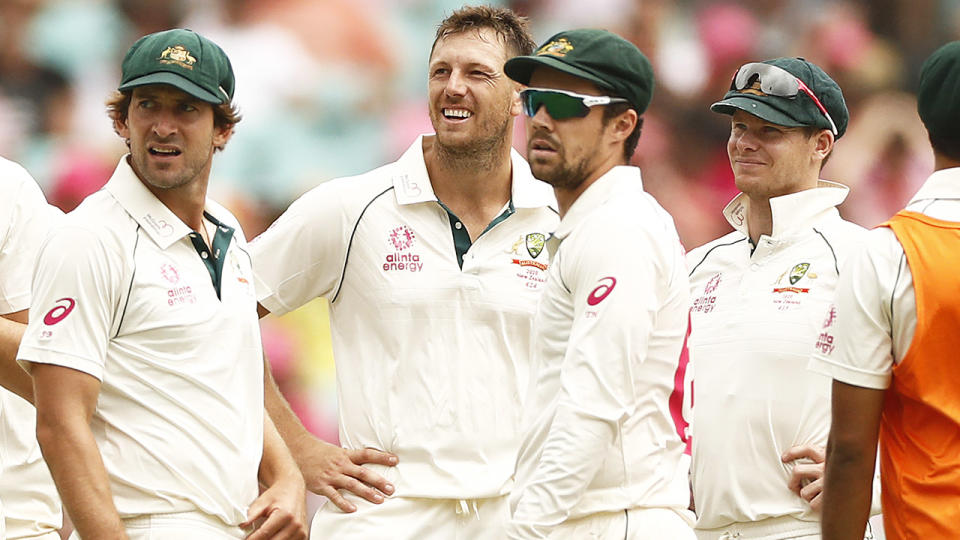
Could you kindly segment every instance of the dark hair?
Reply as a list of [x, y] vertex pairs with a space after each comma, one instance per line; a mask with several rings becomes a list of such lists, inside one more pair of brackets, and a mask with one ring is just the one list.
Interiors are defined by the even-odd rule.
[[[643, 117], [638, 114], [637, 123], [631, 133], [624, 142], [623, 151], [623, 155], [625, 163], [629, 163], [636, 150], [641, 132], [643, 123]], [[607, 105], [603, 107], [603, 115], [602, 120], [604, 127], [608, 124], [610, 120], [622, 114], [628, 110], [632, 109], [636, 110], [632, 104], [619, 102]]]
[[933, 149], [936, 153], [946, 157], [953, 161], [960, 162], [960, 138], [954, 137], [935, 136], [928, 131], [929, 140]]
[[438, 41], [447, 36], [473, 30], [479, 31], [484, 28], [490, 28], [500, 36], [508, 47], [509, 57], [532, 54], [535, 44], [529, 28], [528, 18], [518, 15], [508, 8], [485, 6], [465, 6], [455, 11], [440, 23], [430, 52], [431, 56]]
[[[115, 122], [125, 123], [127, 119], [130, 104], [132, 97], [132, 90], [127, 90], [123, 91], [114, 91], [105, 102], [108, 116]], [[219, 128], [225, 128], [237, 124], [242, 118], [237, 107], [231, 102], [219, 104], [213, 104], [214, 120], [214, 125]], [[217, 150], [223, 150], [219, 146]]]

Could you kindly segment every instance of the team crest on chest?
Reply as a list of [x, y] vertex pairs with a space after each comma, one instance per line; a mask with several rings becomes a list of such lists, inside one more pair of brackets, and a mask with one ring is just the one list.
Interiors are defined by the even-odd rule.
[[546, 236], [542, 233], [531, 233], [526, 235], [525, 243], [528, 254], [533, 258], [537, 258], [542, 251], [545, 245]]
[[791, 285], [795, 285], [801, 278], [803, 278], [810, 266], [810, 263], [799, 263], [794, 266], [790, 271], [789, 280]]

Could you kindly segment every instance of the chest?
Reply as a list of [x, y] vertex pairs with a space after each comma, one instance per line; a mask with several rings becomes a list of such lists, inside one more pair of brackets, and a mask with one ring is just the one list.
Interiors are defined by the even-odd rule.
[[492, 225], [471, 243], [462, 223], [458, 226], [439, 205], [424, 204], [413, 209], [376, 215], [358, 224], [343, 277], [342, 301], [362, 300], [376, 304], [402, 304], [408, 309], [432, 305], [437, 308], [448, 302], [500, 305], [532, 313], [535, 303], [546, 283], [549, 264], [545, 242], [557, 218], [546, 209], [539, 211], [519, 211]]

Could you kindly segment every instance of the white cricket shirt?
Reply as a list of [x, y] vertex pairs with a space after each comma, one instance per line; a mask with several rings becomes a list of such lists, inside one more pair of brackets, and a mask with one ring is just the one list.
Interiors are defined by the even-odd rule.
[[524, 416], [525, 435], [518, 459], [515, 490], [510, 497], [512, 516], [509, 538], [546, 538], [553, 526], [590, 514], [639, 507], [665, 507], [683, 510], [689, 505], [688, 464], [679, 418], [683, 392], [681, 352], [688, 325], [688, 283], [682, 248], [672, 218], [643, 188], [639, 168], [622, 166], [613, 168], [585, 190], [566, 213], [550, 243], [553, 254], [547, 285], [536, 315], [532, 353], [534, 365]]
[[[817, 340], [816, 350], [810, 364], [810, 368], [848, 384], [875, 389], [889, 388], [893, 366], [900, 361], [909, 349], [916, 327], [916, 301], [911, 272], [902, 248], [891, 228], [879, 227], [869, 232], [838, 287], [836, 302], [838, 316], [835, 326], [824, 330], [822, 338]], [[933, 172], [905, 209], [947, 221], [960, 222], [960, 167]]]
[[781, 454], [791, 447], [809, 444], [825, 447], [830, 423], [830, 378], [806, 370], [811, 344], [816, 341], [829, 311], [838, 279], [855, 244], [863, 240], [865, 229], [841, 219], [835, 207], [847, 197], [847, 187], [822, 180], [819, 187], [771, 199], [772, 234], [761, 236], [754, 251], [747, 232], [748, 198], [741, 193], [723, 211], [735, 231], [688, 253], [692, 303], [689, 349], [694, 371], [692, 438], [692, 479], [699, 529], [711, 529], [737, 522], [750, 522], [772, 517], [791, 516], [804, 521], [820, 521], [806, 502], [787, 488], [793, 465], [781, 462]]
[[[0, 499], [3, 503], [7, 538], [13, 539], [53, 532], [61, 528], [62, 520], [60, 500], [36, 439], [36, 415], [33, 406], [11, 392], [0, 388]], [[38, 185], [24, 168], [13, 162], [0, 157], [0, 314], [14, 313], [30, 307], [30, 287], [38, 248], [48, 231], [63, 214], [57, 209], [48, 205]]]
[[262, 352], [250, 260], [239, 224], [230, 213], [208, 199], [204, 219], [218, 225], [211, 233], [213, 252], [198, 253], [196, 234], [143, 186], [123, 157], [105, 188], [89, 197], [50, 234], [40, 250], [33, 287], [34, 309], [17, 357], [27, 369], [31, 363], [55, 364], [75, 369], [100, 379], [102, 386], [91, 426], [108, 473], [114, 501], [121, 517], [200, 510], [233, 526], [245, 520], [246, 508], [258, 495], [257, 475], [263, 448], [263, 387]]
[[544, 242], [558, 221], [551, 187], [532, 178], [525, 160], [513, 151], [512, 200], [472, 245], [462, 224], [437, 200], [427, 174], [420, 138], [395, 162], [362, 175], [325, 182], [301, 197], [265, 232], [251, 243], [259, 300], [270, 311], [282, 315], [320, 296], [329, 299], [333, 350], [336, 363], [340, 442], [347, 448], [371, 447], [398, 454], [399, 464], [383, 473], [396, 487], [397, 496], [464, 499], [496, 496], [509, 491], [519, 440], [522, 392], [526, 385], [532, 316], [549, 267]]

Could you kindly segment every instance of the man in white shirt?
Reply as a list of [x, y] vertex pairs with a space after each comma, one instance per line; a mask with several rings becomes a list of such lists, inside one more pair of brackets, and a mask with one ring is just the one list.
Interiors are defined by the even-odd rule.
[[927, 130], [934, 154], [935, 170], [906, 206], [886, 223], [868, 233], [839, 284], [836, 296], [837, 321], [824, 329], [810, 367], [832, 377], [833, 412], [828, 448], [823, 525], [824, 540], [857, 539], [862, 535], [869, 507], [879, 501], [870, 488], [870, 478], [879, 439], [885, 533], [890, 538], [956, 539], [960, 515], [960, 368], [957, 364], [960, 320], [958, 275], [960, 268], [960, 134], [957, 119], [960, 114], [960, 41], [939, 47], [922, 65], [917, 99], [919, 115]]
[[0, 339], [3, 343], [2, 363], [4, 367], [3, 385], [9, 389], [0, 390], [0, 497], [5, 519], [0, 520], [0, 538], [5, 525], [7, 539], [59, 540], [58, 529], [63, 525], [60, 500], [36, 439], [36, 429], [32, 382], [29, 376], [15, 361], [15, 354], [28, 318], [30, 302], [30, 287], [38, 248], [48, 231], [63, 214], [57, 209], [47, 204], [42, 192], [28, 172], [16, 163], [0, 158], [0, 310], [6, 326]]
[[800, 58], [779, 58], [740, 66], [724, 99], [712, 105], [712, 111], [732, 116], [727, 149], [739, 194], [722, 212], [735, 231], [688, 253], [692, 300], [689, 351], [694, 374], [691, 475], [699, 539], [741, 538], [750, 539], [816, 538], [818, 534], [823, 453], [829, 424], [829, 379], [806, 369], [810, 345], [820, 332], [848, 253], [863, 236], [863, 228], [841, 219], [836, 208], [849, 193], [845, 186], [819, 179], [821, 167], [846, 129], [849, 115], [839, 86], [818, 66]]
[[651, 99], [654, 82], [650, 61], [632, 44], [611, 32], [587, 29], [561, 32], [548, 40], [534, 55], [512, 58], [504, 68], [510, 77], [528, 87], [521, 94], [527, 119], [527, 152], [534, 176], [554, 186], [562, 219], [548, 246], [552, 256], [547, 284], [534, 321], [533, 366], [524, 414], [525, 435], [517, 462], [516, 487], [510, 498], [511, 516], [509, 539], [692, 539], [684, 434], [679, 423], [683, 378], [681, 353], [687, 331], [688, 287], [683, 252], [672, 218], [643, 188], [639, 169], [628, 166], [640, 135], [641, 117]]
[[283, 314], [321, 296], [330, 302], [332, 342], [336, 367], [342, 449], [321, 442], [305, 431], [272, 384], [267, 387], [267, 404], [312, 489], [332, 500], [316, 513], [311, 529], [315, 537], [376, 539], [421, 538], [503, 539], [508, 513], [506, 502], [519, 442], [522, 394], [528, 374], [531, 323], [549, 263], [544, 241], [558, 223], [551, 188], [533, 178], [524, 159], [510, 149], [513, 120], [520, 112], [519, 86], [503, 74], [504, 61], [533, 48], [525, 20], [504, 8], [464, 7], [442, 22], [428, 62], [429, 113], [436, 133], [419, 137], [398, 161], [362, 175], [325, 182], [297, 200], [271, 228], [251, 243], [259, 300], [265, 311]]
[[52, 230], [41, 246], [32, 287], [34, 310], [17, 357], [33, 376], [37, 419], [37, 437], [78, 537], [88, 540], [165, 538], [278, 540], [306, 538], [303, 479], [263, 407], [262, 352], [250, 260], [239, 224], [229, 212], [206, 197], [213, 152], [227, 144], [239, 116], [232, 102], [234, 78], [228, 57], [216, 44], [189, 30], [176, 29], [145, 36], [132, 45], [123, 61], [121, 84], [107, 104], [116, 132], [126, 140], [130, 153], [123, 157], [105, 188], [89, 197]]

